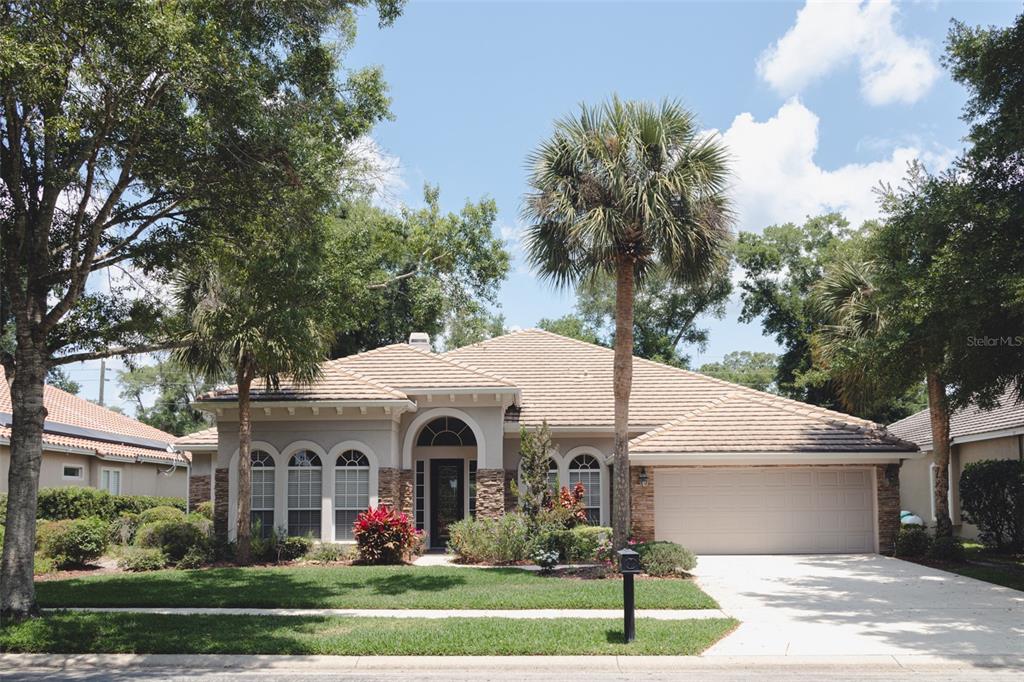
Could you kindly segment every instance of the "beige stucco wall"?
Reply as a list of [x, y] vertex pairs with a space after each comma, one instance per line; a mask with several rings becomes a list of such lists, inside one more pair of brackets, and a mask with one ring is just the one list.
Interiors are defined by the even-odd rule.
[[[107, 468], [121, 471], [121, 493], [127, 495], [147, 495], [185, 497], [187, 493], [187, 468], [181, 465], [170, 475], [163, 474], [173, 468], [169, 465], [160, 465], [149, 463], [117, 462], [101, 460], [97, 457], [79, 454], [44, 451], [40, 471], [39, 488], [74, 486], [99, 487], [101, 469]], [[10, 461], [9, 446], [0, 446], [0, 492], [7, 492]], [[64, 465], [81, 466], [84, 474], [81, 479], [63, 478]]]
[[[967, 539], [976, 539], [978, 534], [977, 527], [963, 522], [960, 512], [959, 485], [961, 472], [968, 464], [988, 459], [1018, 459], [1020, 455], [1018, 435], [1005, 437], [954, 444], [951, 451], [950, 474], [951, 519], [958, 535]], [[929, 470], [934, 460], [932, 452], [926, 452], [924, 458], [914, 461], [905, 461], [902, 466], [900, 475], [901, 487], [901, 509], [912, 511], [926, 521], [929, 526], [935, 524], [931, 514], [931, 500], [932, 494]]]

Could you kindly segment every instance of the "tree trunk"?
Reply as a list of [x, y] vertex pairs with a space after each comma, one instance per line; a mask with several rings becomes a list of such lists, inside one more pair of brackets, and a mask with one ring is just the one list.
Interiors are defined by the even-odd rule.
[[242, 362], [236, 374], [238, 389], [239, 425], [239, 450], [238, 473], [237, 511], [236, 557], [239, 564], [248, 564], [251, 560], [251, 444], [252, 441], [250, 391], [254, 373], [251, 362], [247, 359]]
[[927, 386], [929, 410], [932, 438], [932, 450], [936, 467], [934, 495], [936, 523], [935, 533], [936, 537], [952, 537], [952, 524], [948, 502], [949, 498], [950, 422], [949, 406], [944, 383], [936, 372], [932, 371], [927, 374]]
[[613, 534], [613, 546], [617, 550], [625, 547], [630, 533], [630, 473], [628, 448], [629, 434], [629, 403], [632, 379], [634, 309], [634, 265], [631, 258], [624, 257], [619, 260], [616, 275], [616, 317], [614, 345], [614, 429]]
[[6, 525], [0, 576], [0, 621], [23, 619], [38, 615], [33, 579], [39, 473], [42, 456], [42, 438], [46, 414], [44, 402], [44, 387], [46, 371], [45, 355], [20, 340], [15, 353], [16, 371], [10, 387], [12, 403], [12, 431], [10, 444], [11, 456], [8, 480], [8, 491]]

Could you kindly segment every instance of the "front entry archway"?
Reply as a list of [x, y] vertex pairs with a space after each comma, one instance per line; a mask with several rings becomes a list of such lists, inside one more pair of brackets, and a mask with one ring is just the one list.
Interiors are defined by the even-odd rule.
[[427, 421], [413, 434], [414, 440], [413, 460], [414, 488], [413, 510], [417, 527], [427, 533], [428, 548], [439, 550], [446, 549], [450, 535], [448, 529], [450, 524], [473, 515], [476, 501], [476, 476], [479, 451], [479, 441], [474, 429], [459, 417], [452, 415], [437, 415], [432, 419]]

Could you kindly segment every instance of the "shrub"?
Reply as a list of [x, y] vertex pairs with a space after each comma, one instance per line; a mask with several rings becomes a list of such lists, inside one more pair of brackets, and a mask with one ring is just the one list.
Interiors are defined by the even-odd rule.
[[917, 525], [903, 526], [897, 536], [894, 549], [894, 555], [898, 557], [918, 558], [923, 556], [929, 551], [931, 544], [931, 539], [925, 528]]
[[53, 560], [38, 553], [34, 554], [34, 560], [33, 571], [34, 575], [41, 575], [53, 572], [56, 570], [56, 566]]
[[320, 543], [312, 548], [306, 556], [307, 559], [315, 563], [326, 564], [339, 561], [344, 557], [345, 553], [342, 546], [334, 543]]
[[209, 547], [205, 546], [193, 545], [177, 563], [175, 568], [182, 569], [198, 569], [212, 562], [212, 553]]
[[951, 537], [937, 537], [932, 540], [931, 545], [926, 554], [926, 558], [933, 561], [956, 563], [963, 563], [966, 559], [966, 553], [961, 541], [959, 538]]
[[292, 561], [302, 557], [309, 553], [313, 545], [313, 541], [311, 538], [298, 536], [291, 536], [281, 539], [276, 545], [276, 557], [277, 561]]
[[157, 506], [144, 510], [138, 514], [139, 525], [145, 525], [161, 521], [177, 521], [185, 518], [185, 513], [180, 509], [170, 506]]
[[0, 526], [5, 525], [6, 521], [7, 497], [7, 493], [0, 493]]
[[519, 513], [510, 513], [496, 519], [488, 518], [464, 519], [449, 525], [449, 539], [448, 548], [464, 562], [477, 563], [506, 564], [520, 562], [528, 559], [534, 543], [531, 538], [529, 519], [526, 515]]
[[607, 527], [595, 526], [577, 526], [571, 530], [574, 537], [573, 553], [569, 560], [580, 562], [591, 562], [599, 559], [597, 555], [598, 549], [604, 541], [611, 541], [612, 529]]
[[109, 526], [109, 539], [111, 543], [126, 545], [131, 544], [134, 539], [135, 534], [140, 524], [138, 514], [130, 513], [124, 513], [117, 517]]
[[181, 498], [145, 496], [112, 495], [105, 491], [86, 487], [70, 486], [68, 487], [44, 488], [39, 490], [37, 517], [41, 519], [57, 520], [95, 516], [109, 522], [126, 513], [139, 513], [153, 507], [166, 506], [174, 507], [184, 511], [185, 507], [185, 500]]
[[168, 563], [167, 557], [159, 548], [127, 547], [118, 560], [118, 566], [123, 570], [131, 572], [152, 571], [164, 568]]
[[197, 513], [186, 514], [184, 518], [189, 523], [190, 523], [196, 527], [208, 537], [213, 537], [213, 521]]
[[544, 548], [543, 546], [537, 546], [531, 554], [531, 558], [537, 566], [541, 567], [541, 572], [546, 574], [551, 573], [553, 569], [559, 562], [559, 555], [558, 551]]
[[354, 532], [361, 562], [372, 564], [399, 564], [406, 558], [416, 542], [415, 537], [418, 533], [405, 513], [395, 513], [391, 507], [383, 506], [371, 507], [357, 516], [354, 526]]
[[640, 555], [640, 562], [643, 569], [648, 575], [659, 577], [674, 575], [684, 575], [690, 572], [696, 566], [697, 560], [694, 554], [678, 544], [665, 541], [654, 541], [637, 544], [634, 548]]
[[544, 551], [552, 552], [556, 553], [558, 560], [562, 562], [567, 562], [571, 561], [574, 554], [575, 542], [575, 537], [571, 530], [556, 527], [542, 530], [536, 540], [535, 547]]
[[571, 490], [563, 485], [556, 499], [548, 499], [544, 510], [538, 516], [538, 522], [542, 525], [560, 525], [566, 529], [570, 529], [588, 522], [583, 500], [585, 493], [584, 485], [577, 483]]
[[40, 550], [44, 556], [53, 559], [56, 565], [61, 568], [84, 565], [102, 556], [108, 545], [108, 524], [100, 518], [89, 517], [81, 519], [68, 519], [54, 522], [47, 526], [40, 540]]
[[157, 548], [163, 551], [169, 561], [174, 562], [180, 561], [191, 548], [196, 547], [208, 550], [210, 545], [209, 537], [199, 528], [185, 519], [157, 521], [140, 526], [137, 532], [135, 542], [136, 546], [144, 548]]
[[196, 506], [194, 513], [198, 514], [212, 521], [214, 509], [212, 501], [204, 501]]
[[1024, 551], [1024, 462], [1016, 460], [985, 460], [965, 465], [959, 484], [962, 517], [966, 521], [978, 527], [980, 540], [988, 547], [1019, 552]]
[[[5, 527], [4, 525], [0, 525], [0, 548], [2, 548], [4, 540], [5, 534]], [[0, 549], [1, 552], [3, 550], [1, 549]]]

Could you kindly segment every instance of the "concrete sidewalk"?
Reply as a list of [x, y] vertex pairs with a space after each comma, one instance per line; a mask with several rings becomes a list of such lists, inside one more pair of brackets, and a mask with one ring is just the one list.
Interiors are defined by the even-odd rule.
[[[126, 607], [69, 607], [65, 609], [44, 609], [49, 612], [66, 611], [157, 614], [166, 615], [234, 615], [279, 616], [371, 617], [440, 619], [445, 618], [479, 618], [540, 619], [571, 618], [576, 619], [623, 619], [622, 609], [535, 609], [513, 610], [446, 610], [424, 609], [318, 609], [200, 608]], [[725, 618], [730, 617], [718, 609], [686, 610], [647, 609], [635, 611], [637, 618], [660, 620], [679, 620]]]

